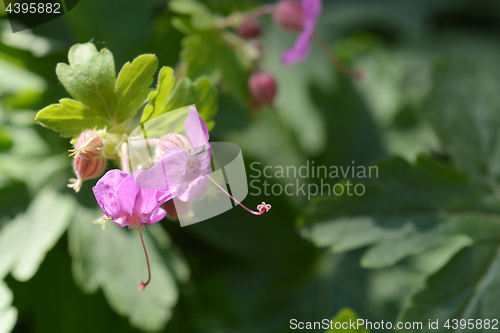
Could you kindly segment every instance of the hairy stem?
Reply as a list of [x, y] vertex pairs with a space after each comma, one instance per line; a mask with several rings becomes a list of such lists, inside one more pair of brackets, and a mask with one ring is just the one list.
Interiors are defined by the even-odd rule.
[[125, 173], [130, 173], [130, 164], [128, 150], [128, 144], [127, 142], [123, 142], [121, 146], [121, 167], [122, 171], [127, 172]]

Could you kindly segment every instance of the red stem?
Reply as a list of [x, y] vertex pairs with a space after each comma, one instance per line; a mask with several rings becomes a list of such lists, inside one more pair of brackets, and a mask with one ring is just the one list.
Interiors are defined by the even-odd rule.
[[145, 288], [150, 282], [151, 278], [151, 274], [150, 265], [146, 248], [143, 238], [142, 233], [141, 227], [139, 224], [138, 228], [141, 240], [142, 245], [144, 250], [145, 255], [148, 269], [148, 278], [147, 282], [139, 282], [140, 287], [138, 288], [144, 290], [145, 290]]

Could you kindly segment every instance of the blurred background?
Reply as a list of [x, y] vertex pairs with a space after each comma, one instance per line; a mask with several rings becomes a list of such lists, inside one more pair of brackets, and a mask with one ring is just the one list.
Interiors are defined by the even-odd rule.
[[[307, 61], [286, 67], [281, 62], [281, 53], [293, 45], [297, 35], [281, 29], [269, 14], [260, 19], [262, 58], [250, 67], [238, 50], [216, 46], [219, 31], [205, 30], [196, 25], [197, 11], [170, 5], [167, 0], [83, 0], [64, 16], [37, 27], [13, 34], [2, 7], [0, 21], [0, 273], [0, 332], [190, 332], [273, 333], [290, 331], [290, 319], [304, 322], [331, 319], [345, 306], [354, 310], [358, 317], [373, 321], [419, 321], [455, 319], [494, 319], [500, 309], [495, 296], [500, 292], [499, 263], [496, 250], [500, 242], [498, 197], [500, 102], [499, 91], [500, 3], [492, 0], [406, 0], [327, 0], [316, 27], [334, 53], [349, 67], [363, 72], [362, 80], [343, 76], [315, 43]], [[54, 71], [58, 62], [68, 62], [67, 53], [72, 44], [90, 42], [113, 53], [117, 72], [127, 62], [144, 53], [155, 53], [161, 66], [174, 67], [177, 77], [209, 75], [217, 90], [217, 108], [210, 140], [236, 142], [242, 149], [248, 175], [257, 175], [249, 166], [257, 161], [261, 170], [266, 166], [300, 167], [308, 162], [326, 166], [378, 165], [379, 178], [354, 180], [367, 186], [362, 197], [285, 195], [249, 195], [244, 203], [251, 208], [264, 201], [272, 205], [271, 212], [255, 218], [238, 207], [207, 221], [182, 228], [178, 222], [166, 219], [147, 229], [149, 247], [153, 248], [153, 278], [163, 282], [158, 293], [139, 293], [136, 282], [147, 272], [138, 235], [108, 222], [105, 230], [91, 222], [102, 215], [90, 190], [97, 180], [88, 180], [77, 195], [65, 186], [72, 173], [69, 139], [35, 123], [36, 112], [68, 95]], [[257, 107], [249, 102], [248, 80], [255, 71], [268, 71], [276, 79], [277, 91], [271, 105]], [[264, 1], [202, 0], [202, 11], [221, 17], [263, 6]], [[259, 180], [285, 185], [297, 179], [260, 176]], [[298, 179], [301, 184], [320, 184], [321, 178]], [[345, 179], [322, 179], [332, 185]]]

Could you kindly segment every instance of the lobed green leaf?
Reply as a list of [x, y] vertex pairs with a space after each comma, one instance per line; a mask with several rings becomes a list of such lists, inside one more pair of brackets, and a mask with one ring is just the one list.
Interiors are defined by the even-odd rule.
[[305, 215], [300, 218], [303, 235], [319, 246], [328, 246], [338, 253], [366, 246], [371, 246], [362, 259], [363, 266], [373, 268], [390, 266], [407, 256], [417, 254], [449, 238], [461, 233], [457, 230], [448, 230], [446, 213], [481, 210], [493, 212], [498, 212], [498, 204], [485, 189], [472, 186], [464, 176], [448, 167], [431, 160], [421, 157], [413, 167], [401, 159], [392, 159], [378, 164], [380, 177], [366, 183], [366, 193], [360, 197], [344, 195], [337, 200], [332, 198], [318, 200]]
[[141, 122], [144, 122], [162, 114], [166, 112], [165, 109], [166, 104], [169, 97], [175, 84], [175, 79], [173, 73], [173, 69], [169, 67], [163, 67], [160, 71], [158, 79], [157, 89], [152, 91], [148, 96], [149, 102], [146, 106], [142, 115]]
[[116, 118], [117, 100], [114, 90], [116, 77], [114, 59], [112, 54], [109, 50], [105, 49], [98, 51], [94, 44], [90, 43], [84, 44], [77, 44], [71, 47], [68, 54], [69, 65], [64, 63], [59, 63], [56, 68], [56, 73], [61, 83], [72, 97], [78, 101], [84, 104], [95, 114], [99, 116], [110, 120]]
[[61, 99], [58, 104], [52, 104], [37, 113], [35, 120], [44, 126], [59, 132], [61, 132], [61, 136], [67, 137], [71, 137], [79, 134], [83, 129], [95, 127], [101, 128], [111, 125], [109, 118], [95, 111], [95, 109], [91, 109], [82, 103], [71, 99]]
[[137, 112], [139, 108], [147, 102], [147, 97], [151, 91], [149, 88], [153, 81], [153, 77], [158, 66], [158, 61], [156, 56], [152, 54], [146, 54], [138, 57], [131, 63], [127, 62], [122, 68], [116, 80], [115, 89], [118, 102], [117, 108], [118, 112], [116, 119], [118, 123], [122, 122], [133, 116]]
[[92, 293], [101, 288], [110, 305], [117, 313], [128, 317], [133, 326], [150, 331], [162, 330], [172, 315], [172, 309], [178, 300], [178, 288], [175, 280], [185, 281], [189, 275], [187, 265], [172, 246], [167, 235], [159, 225], [148, 227], [153, 229], [151, 234], [144, 230], [143, 234], [150, 261], [152, 276], [151, 283], [142, 291], [138, 290], [138, 282], [147, 280], [147, 267], [138, 232], [122, 229], [109, 221], [104, 232], [101, 227], [90, 223], [100, 213], [82, 208], [78, 210], [77, 218], [69, 230], [69, 245], [70, 253], [73, 259], [73, 273], [76, 281], [87, 293]]
[[112, 127], [127, 121], [147, 102], [151, 84], [159, 62], [154, 54], [146, 54], [138, 57], [131, 63], [127, 61], [116, 78], [114, 59], [110, 51], [106, 49], [98, 51], [93, 43], [75, 44], [70, 50], [68, 56], [69, 64], [59, 63], [56, 69], [57, 76], [67, 91], [75, 99], [62, 99], [59, 104], [51, 105], [43, 109], [37, 114], [36, 119], [40, 124], [59, 132], [64, 136], [70, 137], [77, 135], [84, 129], [95, 127], [102, 128], [106, 126]]

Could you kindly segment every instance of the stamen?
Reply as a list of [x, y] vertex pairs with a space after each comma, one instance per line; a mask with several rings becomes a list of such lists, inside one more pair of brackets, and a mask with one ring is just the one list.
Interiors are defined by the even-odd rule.
[[257, 208], [258, 212], [254, 211], [250, 209], [245, 206], [231, 195], [223, 188], [208, 174], [196, 166], [194, 164], [194, 167], [206, 176], [224, 193], [229, 197], [232, 199], [239, 205], [247, 211], [255, 215], [261, 215], [265, 212], [267, 212], [271, 209], [271, 205], [264, 202], [262, 202], [262, 204], [257, 206]]
[[146, 259], [148, 270], [148, 280], [145, 282], [139, 282], [138, 284], [140, 285], [139, 288], [140, 289], [144, 290], [146, 286], [150, 283], [151, 278], [151, 274], [150, 265], [147, 252], [143, 238], [141, 228], [142, 227], [138, 226], [139, 233], [140, 235], [141, 241], [144, 251]]

